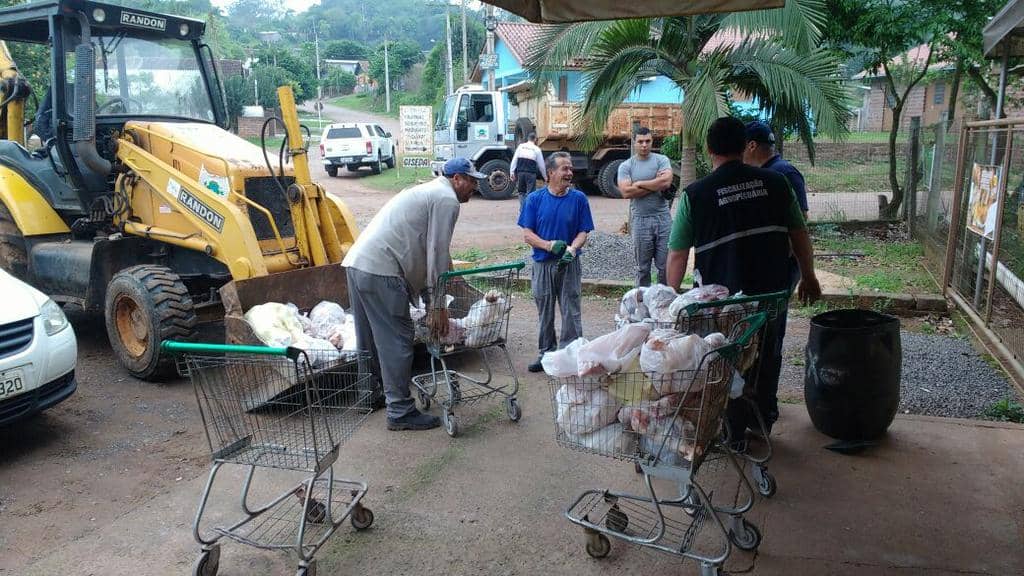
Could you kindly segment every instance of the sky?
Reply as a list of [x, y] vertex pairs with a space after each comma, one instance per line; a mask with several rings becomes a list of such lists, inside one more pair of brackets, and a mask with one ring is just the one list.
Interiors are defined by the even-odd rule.
[[[300, 12], [304, 11], [314, 4], [318, 3], [318, 0], [283, 0], [286, 7], [296, 12]], [[215, 7], [225, 8], [232, 3], [232, 0], [211, 0], [211, 2]]]

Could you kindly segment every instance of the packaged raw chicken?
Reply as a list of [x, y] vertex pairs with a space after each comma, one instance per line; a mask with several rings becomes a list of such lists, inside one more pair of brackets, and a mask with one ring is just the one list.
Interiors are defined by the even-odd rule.
[[690, 390], [697, 391], [703, 384], [703, 379], [699, 377], [695, 378], [693, 372], [699, 368], [703, 356], [710, 350], [703, 338], [695, 334], [681, 335], [673, 330], [661, 329], [653, 331], [641, 350], [640, 357], [640, 369], [649, 377], [655, 390], [662, 395]]
[[675, 418], [657, 421], [646, 433], [639, 435], [639, 445], [642, 452], [656, 458], [658, 462], [674, 466], [685, 466], [692, 461], [695, 454], [695, 444], [696, 430], [693, 423], [682, 418]]
[[639, 322], [649, 317], [648, 309], [644, 303], [644, 297], [645, 287], [639, 287], [627, 291], [623, 296], [620, 302], [620, 306], [617, 320], [624, 322]]
[[557, 423], [563, 431], [573, 434], [589, 434], [616, 421], [620, 406], [611, 398], [606, 390], [600, 388], [594, 389], [581, 389], [569, 384], [560, 387], [556, 393], [555, 399], [557, 406]]
[[466, 331], [465, 340], [465, 346], [478, 347], [493, 343], [501, 337], [502, 320], [509, 306], [505, 297], [496, 290], [490, 290], [479, 300], [472, 305], [462, 323]]
[[257, 337], [267, 346], [282, 347], [290, 346], [306, 337], [297, 310], [294, 306], [273, 302], [254, 306], [244, 314], [245, 320], [249, 323]]
[[649, 325], [640, 323], [628, 324], [613, 332], [592, 340], [581, 347], [578, 353], [578, 376], [589, 376], [618, 373], [635, 359], [651, 330]]
[[344, 310], [339, 304], [328, 301], [322, 301], [311, 310], [309, 317], [310, 327], [305, 331], [313, 337], [329, 341], [333, 345], [340, 350], [344, 348], [343, 328], [346, 322], [346, 315]]

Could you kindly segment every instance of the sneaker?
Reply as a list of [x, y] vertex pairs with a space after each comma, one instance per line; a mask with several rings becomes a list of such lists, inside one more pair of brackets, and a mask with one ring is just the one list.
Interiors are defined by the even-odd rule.
[[538, 373], [543, 371], [542, 361], [542, 356], [539, 356], [535, 362], [528, 365], [527, 370], [532, 373]]
[[405, 430], [426, 430], [436, 428], [440, 426], [440, 419], [439, 417], [413, 410], [409, 413], [401, 417], [393, 419], [389, 417], [387, 420], [387, 426], [388, 430], [396, 431]]

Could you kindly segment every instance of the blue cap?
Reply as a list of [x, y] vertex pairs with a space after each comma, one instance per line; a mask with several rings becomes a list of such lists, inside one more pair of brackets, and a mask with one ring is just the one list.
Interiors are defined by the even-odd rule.
[[747, 140], [770, 144], [775, 144], [775, 137], [770, 127], [765, 122], [759, 121], [751, 121], [745, 125], [745, 132]]
[[442, 168], [442, 174], [447, 177], [451, 177], [458, 174], [466, 175], [478, 179], [483, 179], [487, 177], [483, 174], [476, 171], [472, 163], [467, 159], [463, 157], [456, 157], [447, 161]]

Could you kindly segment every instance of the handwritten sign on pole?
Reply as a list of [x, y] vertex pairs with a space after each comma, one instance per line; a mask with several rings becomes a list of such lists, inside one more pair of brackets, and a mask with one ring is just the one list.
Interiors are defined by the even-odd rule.
[[432, 110], [431, 106], [412, 106], [402, 105], [400, 109], [400, 140], [401, 152], [403, 156], [415, 156], [430, 157], [433, 153], [433, 144], [432, 139], [433, 133]]

